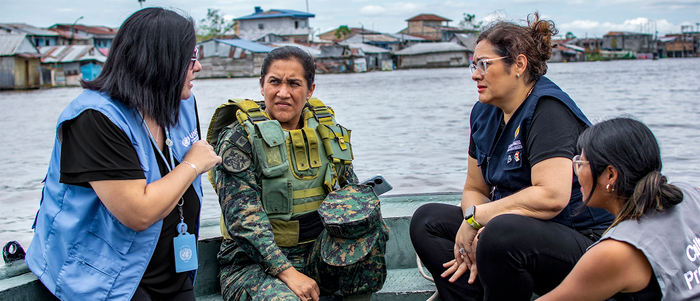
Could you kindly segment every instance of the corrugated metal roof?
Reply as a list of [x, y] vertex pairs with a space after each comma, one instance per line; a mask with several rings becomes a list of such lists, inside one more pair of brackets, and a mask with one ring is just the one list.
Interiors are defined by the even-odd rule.
[[[104, 63], [107, 59], [98, 49], [91, 45], [65, 45], [61, 46], [47, 46], [39, 47], [41, 54], [48, 56], [42, 59], [42, 63], [64, 63], [84, 61], [95, 60]], [[89, 52], [93, 49], [92, 53]]]
[[17, 49], [25, 38], [26, 38], [26, 34], [9, 34], [7, 35], [0, 35], [0, 56], [11, 56], [16, 54]]
[[476, 35], [468, 34], [459, 33], [455, 34], [454, 39], [458, 40], [461, 44], [469, 49], [469, 50], [474, 51], [476, 45], [476, 41], [478, 37]]
[[352, 49], [357, 48], [361, 49], [364, 53], [388, 53], [391, 51], [386, 49], [379, 47], [362, 43], [339, 43], [339, 44], [348, 46]]
[[573, 50], [581, 52], [585, 52], [585, 48], [571, 44], [563, 44], [562, 46]]
[[437, 43], [419, 43], [394, 53], [396, 55], [412, 55], [429, 53], [448, 52], [463, 51], [467, 51], [467, 48], [458, 44], [450, 42], [441, 42]]
[[236, 47], [240, 48], [256, 53], [268, 53], [274, 49], [274, 48], [261, 44], [254, 42], [241, 39], [213, 39], [218, 42], [227, 44]]
[[68, 30], [64, 30], [56, 28], [54, 29], [53, 29], [57, 34], [64, 38], [75, 40], [86, 40], [90, 39], [90, 37], [81, 33], [77, 32], [72, 32]]
[[392, 36], [383, 34], [374, 34], [372, 35], [354, 35], [344, 40], [344, 42], [349, 43], [364, 43], [373, 42], [379, 44], [394, 44], [399, 43], [398, 39]]
[[312, 18], [316, 16], [310, 13], [302, 12], [294, 10], [288, 10], [273, 9], [260, 13], [255, 13], [250, 15], [235, 19], [236, 20], [249, 20], [254, 19], [273, 18], [285, 17], [308, 18]]
[[310, 47], [304, 45], [293, 43], [288, 43], [277, 42], [269, 44], [272, 46], [281, 47], [288, 46], [292, 46], [297, 47], [305, 51], [311, 55], [313, 57], [319, 56], [321, 54], [321, 50]]
[[449, 19], [448, 19], [432, 14], [422, 14], [406, 20], [407, 21], [453, 21]]
[[26, 33], [30, 35], [39, 36], [57, 36], [59, 35], [55, 32], [48, 30], [35, 27], [27, 24], [21, 23], [3, 23], [5, 24], [0, 24], [0, 26], [4, 26], [13, 28]]
[[401, 41], [425, 41], [425, 39], [423, 38], [407, 34], [397, 33], [396, 34], [388, 33], [387, 35], [394, 37]]

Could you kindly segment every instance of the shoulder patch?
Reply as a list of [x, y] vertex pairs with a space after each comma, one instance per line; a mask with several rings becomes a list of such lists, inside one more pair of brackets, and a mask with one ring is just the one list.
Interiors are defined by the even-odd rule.
[[229, 172], [236, 173], [241, 172], [247, 169], [251, 166], [252, 161], [250, 156], [238, 147], [234, 146], [230, 146], [224, 151], [222, 155], [222, 167]]
[[248, 153], [250, 153], [251, 149], [251, 146], [249, 142], [247, 137], [240, 133], [240, 132], [237, 131], [232, 134], [231, 139], [239, 148]]

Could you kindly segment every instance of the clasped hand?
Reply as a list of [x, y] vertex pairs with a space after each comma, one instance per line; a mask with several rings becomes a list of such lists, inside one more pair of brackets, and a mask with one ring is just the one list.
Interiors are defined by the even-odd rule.
[[448, 282], [454, 282], [462, 276], [468, 269], [470, 272], [468, 283], [472, 284], [474, 282], [477, 275], [477, 268], [475, 255], [478, 241], [478, 234], [485, 228], [482, 228], [478, 231], [474, 229], [465, 221], [463, 221], [456, 235], [454, 249], [455, 259], [445, 263], [442, 266], [448, 269], [440, 275], [444, 278], [450, 277]]
[[200, 174], [208, 171], [217, 165], [221, 163], [222, 158], [214, 152], [213, 148], [210, 144], [203, 140], [199, 140], [193, 144], [187, 153], [183, 161], [187, 161], [195, 164], [197, 172]]

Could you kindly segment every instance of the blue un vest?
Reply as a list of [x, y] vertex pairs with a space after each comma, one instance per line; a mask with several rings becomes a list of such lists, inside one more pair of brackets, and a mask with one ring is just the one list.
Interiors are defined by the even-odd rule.
[[[162, 221], [157, 222], [144, 231], [138, 232], [127, 227], [117, 220], [105, 207], [92, 189], [59, 183], [61, 150], [60, 135], [63, 122], [73, 119], [88, 109], [97, 110], [106, 116], [128, 136], [136, 151], [148, 184], [161, 178], [156, 156], [137, 109], [129, 109], [122, 103], [96, 91], [86, 90], [72, 101], [59, 117], [57, 125], [57, 134], [42, 195], [41, 204], [35, 222], [35, 234], [27, 252], [26, 263], [30, 269], [54, 295], [63, 300], [130, 300], [134, 293], [152, 256], [161, 231]], [[199, 140], [193, 95], [189, 99], [181, 101], [178, 123], [169, 130], [173, 141], [172, 154], [180, 163], [192, 144]], [[201, 202], [202, 194], [201, 181], [198, 176], [193, 185]], [[195, 231], [197, 236], [199, 225], [199, 217]], [[194, 271], [190, 275], [194, 280]]]
[[[588, 120], [572, 99], [547, 77], [541, 77], [534, 87], [530, 95], [514, 113], [499, 137], [496, 137], [503, 118], [503, 111], [498, 107], [488, 104], [476, 103], [472, 109], [470, 119], [471, 135], [476, 147], [476, 157], [478, 164], [481, 168], [484, 179], [487, 185], [494, 187], [492, 201], [501, 199], [532, 185], [531, 176], [531, 167], [525, 147], [529, 128], [537, 103], [543, 97], [550, 97], [558, 100], [565, 104], [576, 117], [583, 122], [590, 125]], [[577, 177], [574, 174], [571, 196], [568, 206], [550, 221], [557, 222], [574, 229], [606, 229], [610, 224], [614, 217], [603, 209], [586, 207], [581, 209], [583, 205]]]

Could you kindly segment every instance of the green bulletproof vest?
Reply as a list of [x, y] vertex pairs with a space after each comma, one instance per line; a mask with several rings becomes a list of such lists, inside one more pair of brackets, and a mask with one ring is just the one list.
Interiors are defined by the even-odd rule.
[[[284, 130], [276, 120], [271, 120], [255, 101], [234, 99], [218, 108], [211, 123], [207, 139], [210, 140], [212, 134], [216, 140], [226, 121], [218, 120], [224, 118], [232, 122], [230, 110], [235, 110], [235, 117], [245, 128], [252, 147], [253, 160], [262, 183], [262, 202], [272, 226], [275, 239], [279, 247], [291, 247], [312, 241], [299, 241], [299, 222], [291, 218], [317, 210], [329, 192], [334, 190], [338, 183], [338, 176], [353, 159], [350, 137], [350, 131], [336, 123], [333, 110], [316, 98], [312, 98], [307, 102], [302, 114], [304, 123], [302, 128], [290, 131]], [[224, 238], [231, 239], [221, 217], [221, 231]], [[214, 180], [210, 172], [210, 182]]]

